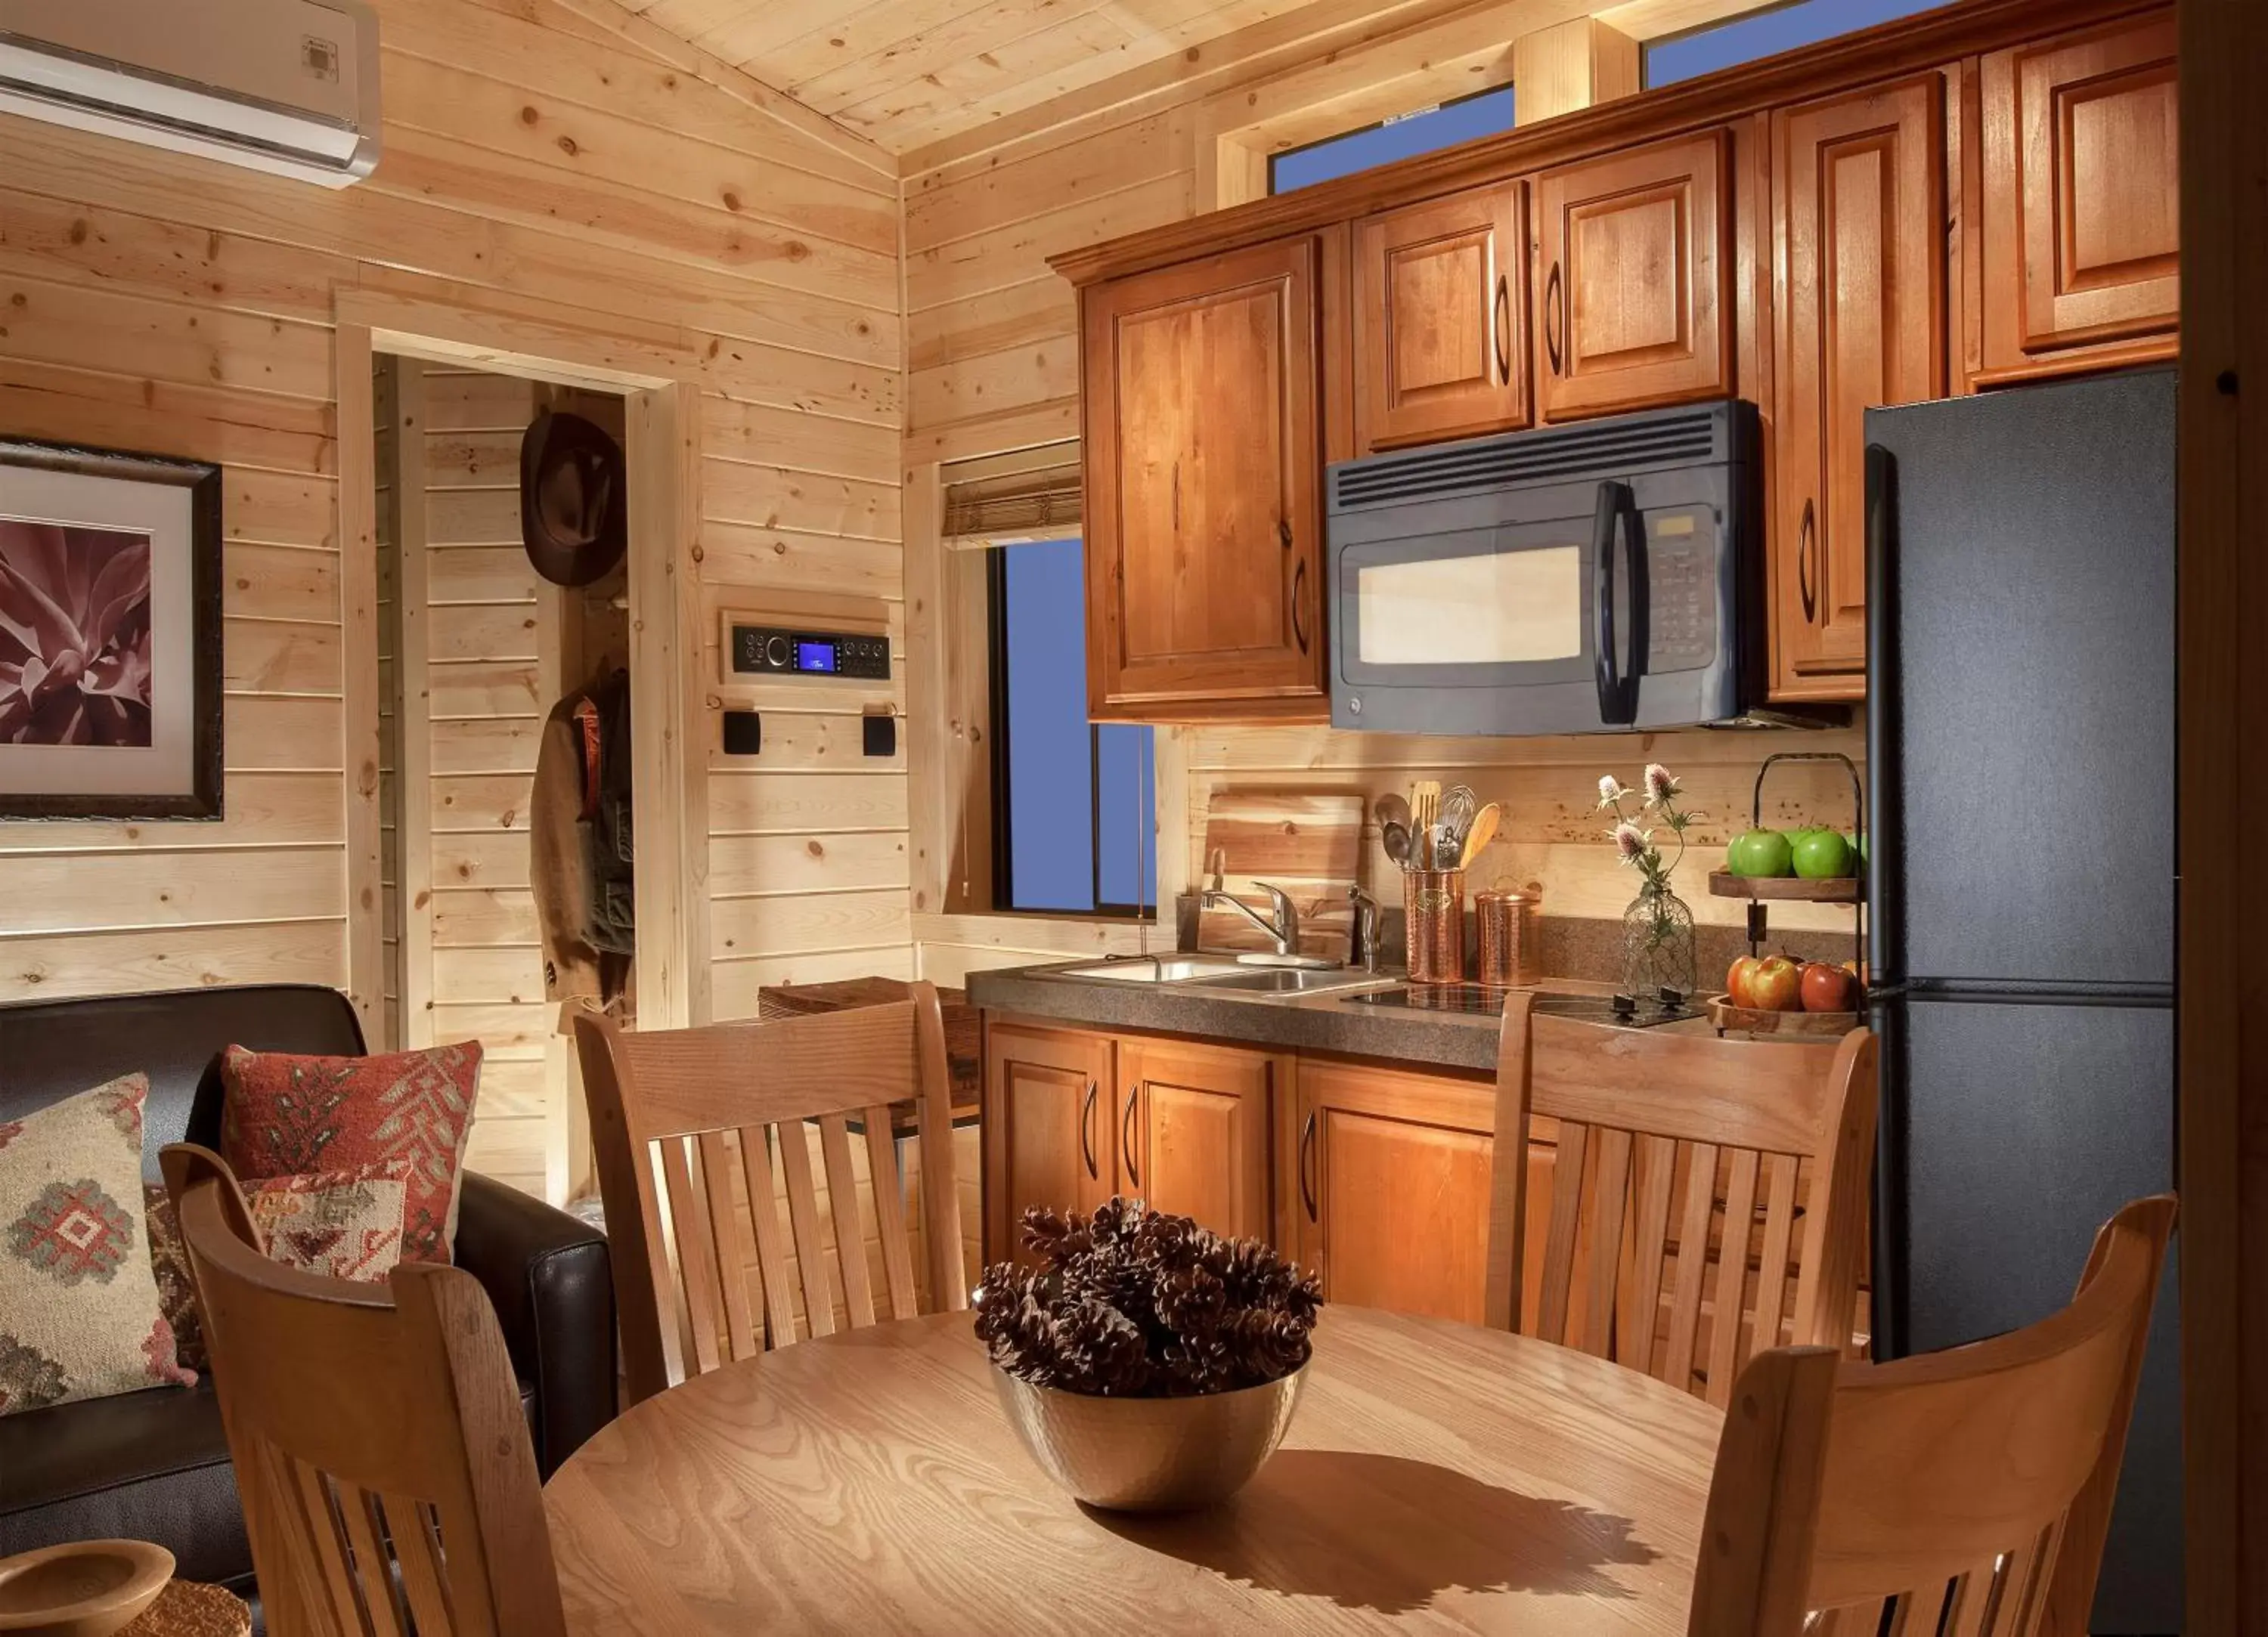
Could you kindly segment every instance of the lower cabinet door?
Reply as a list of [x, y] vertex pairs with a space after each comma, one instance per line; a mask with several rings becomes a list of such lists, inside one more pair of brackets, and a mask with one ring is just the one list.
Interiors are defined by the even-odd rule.
[[1118, 1090], [1116, 1112], [1120, 1191], [1162, 1211], [1190, 1216], [1204, 1226], [1233, 1236], [1274, 1239], [1269, 1153], [1275, 1102], [1290, 1082], [1292, 1057], [1265, 1051], [1183, 1042], [1128, 1038], [1117, 1041]]
[[1304, 1058], [1300, 1063], [1297, 1131], [1289, 1156], [1297, 1259], [1321, 1273], [1328, 1301], [1477, 1323], [1484, 1321], [1492, 1158], [1493, 1088], [1484, 1083]]
[[1110, 1036], [1086, 1031], [1038, 1028], [987, 1021], [985, 1039], [983, 1140], [985, 1147], [984, 1253], [987, 1261], [1023, 1258], [1017, 1226], [1027, 1208], [1089, 1210], [1109, 1196], [1116, 1172], [1116, 1121], [1113, 1119], [1114, 1052]]

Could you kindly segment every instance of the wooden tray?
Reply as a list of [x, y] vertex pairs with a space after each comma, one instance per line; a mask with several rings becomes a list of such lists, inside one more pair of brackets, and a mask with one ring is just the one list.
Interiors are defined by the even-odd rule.
[[36, 1632], [48, 1637], [107, 1637], [132, 1621], [158, 1597], [170, 1581], [175, 1564], [173, 1555], [162, 1546], [139, 1541], [105, 1539], [52, 1545], [0, 1560], [0, 1633]]
[[1797, 877], [1749, 877], [1737, 876], [1725, 870], [1714, 870], [1708, 877], [1709, 892], [1712, 896], [1734, 899], [1855, 904], [1862, 900], [1863, 879], [1855, 877], [1814, 880]]
[[1862, 1015], [1855, 1011], [1837, 1012], [1774, 1011], [1734, 1006], [1725, 995], [1706, 996], [1703, 1006], [1713, 1026], [1721, 1033], [1734, 1031], [1759, 1034], [1772, 1033], [1839, 1036], [1863, 1024]]

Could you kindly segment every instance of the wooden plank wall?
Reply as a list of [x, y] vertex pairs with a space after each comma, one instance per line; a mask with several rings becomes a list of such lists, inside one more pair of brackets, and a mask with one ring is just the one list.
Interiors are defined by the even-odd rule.
[[[909, 464], [971, 457], [1078, 433], [1076, 311], [1071, 290], [1045, 266], [1049, 254], [1189, 217], [1213, 196], [1202, 135], [1226, 92], [1259, 106], [1292, 78], [1344, 79], [1347, 47], [1375, 41], [1393, 19], [1367, 19], [1293, 40], [1301, 14], [1217, 43], [1198, 60], [1077, 96], [908, 157], [906, 223]], [[1711, 822], [1694, 834], [1714, 852], [1732, 816], [1747, 814], [1755, 766], [1772, 749], [1831, 749], [1862, 757], [1863, 733], [1731, 734], [1700, 731], [1599, 739], [1458, 740], [1278, 727], [1159, 731], [1160, 785], [1185, 778], [1186, 862], [1194, 869], [1211, 792], [1228, 786], [1380, 791], [1422, 776], [1462, 781], [1510, 804], [1500, 838], [1476, 878], [1543, 885], [1549, 913], [1616, 916], [1632, 895], [1632, 877], [1616, 866], [1588, 804], [1602, 772], [1632, 782], [1648, 760], [1683, 772]], [[970, 970], [1098, 951], [1091, 929], [1059, 922], [1027, 927], [967, 916], [916, 918], [923, 974], [949, 983]], [[1773, 814], [1844, 824], [1830, 781], [1811, 772], [1773, 782]], [[1680, 875], [1702, 920], [1738, 925], [1740, 905], [1706, 899], [1698, 867]], [[1773, 912], [1775, 926], [1847, 929], [1848, 912], [1795, 907]], [[1370, 867], [1390, 899], [1399, 895], [1372, 832]], [[1407, 67], [1390, 41], [1370, 50], [1379, 73]], [[1542, 8], [1511, 0], [1494, 9], [1508, 20], [1543, 13]], [[1635, 6], [1625, 21], [1644, 33], [1656, 28]], [[1108, 946], [1134, 947], [1125, 934]]]
[[[226, 466], [227, 817], [214, 825], [0, 825], [0, 999], [261, 980], [346, 981], [342, 668], [332, 365], [332, 290], [353, 284], [613, 335], [699, 361], [703, 583], [748, 595], [772, 587], [898, 593], [902, 371], [897, 180], [889, 159], [603, 0], [380, 0], [386, 152], [373, 179], [338, 194], [0, 115], [0, 426], [12, 432], [211, 459]], [[786, 718], [757, 772], [715, 780], [720, 925], [733, 932], [716, 988], [719, 1016], [751, 1010], [755, 982], [910, 968], [902, 881], [887, 861], [906, 815], [902, 766], [841, 774], [841, 723]], [[447, 1002], [480, 1006], [498, 998], [476, 959], [444, 963]], [[854, 883], [824, 914], [753, 893], [833, 888]], [[867, 895], [898, 884], [895, 909]]]

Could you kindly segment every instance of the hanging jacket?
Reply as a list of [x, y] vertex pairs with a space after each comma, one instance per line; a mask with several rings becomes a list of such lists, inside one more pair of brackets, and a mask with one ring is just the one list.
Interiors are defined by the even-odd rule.
[[561, 700], [549, 714], [540, 742], [531, 806], [532, 880], [543, 944], [547, 996], [554, 1002], [583, 997], [610, 1005], [624, 994], [635, 946], [632, 759], [628, 673], [620, 671]]

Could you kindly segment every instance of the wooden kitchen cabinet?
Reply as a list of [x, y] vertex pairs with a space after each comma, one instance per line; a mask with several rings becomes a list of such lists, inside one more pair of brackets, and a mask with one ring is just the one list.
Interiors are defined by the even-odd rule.
[[1537, 180], [1536, 312], [1539, 400], [1543, 419], [1557, 421], [1725, 395], [1733, 388], [1733, 259], [1729, 242], [1728, 134], [1714, 129], [1547, 171]]
[[1767, 532], [1774, 700], [1810, 701], [1863, 698], [1867, 668], [1864, 412], [1872, 407], [1930, 399], [1944, 393], [1947, 333], [1943, 77], [1934, 73], [1778, 112], [1773, 121], [1778, 275], [1780, 290], [1773, 527]]
[[1114, 1041], [1110, 1036], [1083, 1030], [1039, 1028], [987, 1020], [985, 1030], [983, 1129], [984, 1150], [984, 1259], [1022, 1259], [1015, 1227], [1028, 1207], [1090, 1211], [1112, 1194], [1119, 1164], [1111, 1095], [1115, 1082]]
[[1370, 217], [1356, 224], [1354, 239], [1355, 441], [1358, 453], [1409, 444], [1508, 431], [1529, 423], [1526, 185], [1514, 180]]
[[1277, 1099], [1290, 1094], [1292, 1056], [1259, 1049], [1122, 1036], [1117, 1042], [1118, 1190], [1163, 1211], [1187, 1215], [1221, 1234], [1276, 1239], [1269, 1146]]
[[[1302, 1056], [1299, 1062], [1296, 1119], [1283, 1148], [1288, 1175], [1280, 1184], [1292, 1205], [1294, 1257], [1320, 1274], [1327, 1300], [1480, 1324], [1484, 1322], [1496, 1090], [1491, 1083], [1394, 1069], [1371, 1064]], [[1547, 1141], [1529, 1145], [1525, 1234], [1525, 1306], [1531, 1323], [1550, 1208], [1554, 1149]]]
[[2171, 10], [1986, 54], [1979, 62], [1982, 220], [1982, 384], [2174, 355], [2178, 319], [2178, 123], [2176, 24]]
[[1168, 720], [1327, 713], [1321, 513], [1320, 239], [1308, 234], [1098, 284], [1082, 292], [1089, 709], [1097, 719]]

